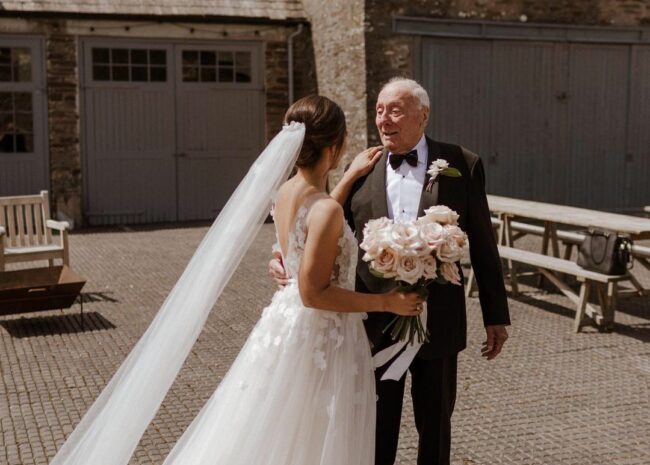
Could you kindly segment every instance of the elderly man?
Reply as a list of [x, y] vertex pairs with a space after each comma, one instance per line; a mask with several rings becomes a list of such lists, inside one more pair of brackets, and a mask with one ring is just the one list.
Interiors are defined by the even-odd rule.
[[[424, 135], [429, 116], [429, 99], [425, 89], [412, 79], [394, 78], [381, 89], [376, 106], [376, 123], [384, 148], [380, 159], [369, 174], [357, 180], [353, 186], [345, 204], [346, 218], [361, 243], [363, 227], [369, 220], [385, 216], [397, 220], [414, 220], [429, 207], [438, 204], [448, 206], [459, 214], [459, 226], [468, 234], [471, 259], [478, 285], [483, 318], [487, 336], [481, 354], [490, 361], [499, 354], [508, 336], [505, 327], [510, 321], [499, 255], [493, 234], [485, 190], [484, 168], [479, 157], [462, 147], [432, 140]], [[466, 317], [464, 293], [461, 286], [434, 283], [429, 286], [427, 325], [431, 341], [421, 346], [408, 368], [412, 376], [411, 389], [416, 427], [419, 435], [418, 465], [442, 465], [450, 463], [451, 419], [456, 397], [457, 356], [466, 346]], [[377, 412], [375, 464], [380, 465], [393, 465], [396, 455], [405, 385], [405, 373], [399, 380], [381, 379], [392, 361], [376, 369], [378, 403]], [[383, 331], [392, 319], [388, 313], [372, 313], [366, 321], [367, 335], [375, 354], [392, 345], [390, 331]], [[384, 292], [393, 285], [390, 280], [376, 278], [369, 271], [360, 251], [357, 269], [356, 290], [364, 292]], [[429, 180], [428, 167], [435, 159], [444, 159], [461, 173], [460, 177], [439, 176], [430, 193], [425, 187]], [[271, 268], [278, 267], [272, 260]]]

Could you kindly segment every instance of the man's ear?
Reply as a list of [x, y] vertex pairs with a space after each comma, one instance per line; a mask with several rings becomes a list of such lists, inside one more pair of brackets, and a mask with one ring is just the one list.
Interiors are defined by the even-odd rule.
[[429, 107], [423, 107], [422, 111], [423, 119], [423, 128], [426, 128], [429, 118], [429, 114], [430, 110]]

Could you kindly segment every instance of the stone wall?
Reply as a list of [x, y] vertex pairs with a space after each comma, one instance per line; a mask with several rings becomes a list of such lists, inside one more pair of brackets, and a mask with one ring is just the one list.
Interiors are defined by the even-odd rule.
[[59, 23], [50, 23], [51, 31], [46, 40], [46, 74], [49, 130], [48, 132], [51, 182], [50, 187], [54, 213], [58, 219], [69, 221], [73, 227], [82, 223], [82, 165], [80, 148], [79, 105], [78, 91], [79, 87], [77, 61], [77, 42], [74, 36], [62, 33]]
[[339, 177], [342, 168], [351, 157], [367, 147], [367, 123], [364, 109], [367, 98], [366, 87], [366, 52], [364, 32], [364, 0], [303, 0], [304, 9], [311, 24], [315, 54], [319, 93], [337, 102], [345, 112], [348, 124], [348, 150], [338, 172], [332, 176], [333, 183]]
[[369, 145], [377, 144], [379, 140], [374, 123], [374, 106], [376, 98], [382, 84], [393, 76], [414, 76], [413, 53], [416, 37], [392, 33], [392, 16], [412, 16], [474, 20], [487, 20], [586, 25], [635, 26], [650, 24], [650, 0], [367, 0], [365, 12], [365, 37], [367, 80], [366, 86], [368, 95], [366, 116]]
[[[289, 105], [288, 74], [288, 46], [287, 39], [290, 34], [296, 31], [295, 27], [287, 29], [287, 38], [266, 42], [265, 59], [266, 118], [266, 136], [267, 142], [280, 131], [284, 116]], [[310, 28], [303, 28], [302, 32], [293, 39], [294, 75], [294, 101], [304, 96], [317, 93], [318, 89], [316, 78], [315, 60]]]

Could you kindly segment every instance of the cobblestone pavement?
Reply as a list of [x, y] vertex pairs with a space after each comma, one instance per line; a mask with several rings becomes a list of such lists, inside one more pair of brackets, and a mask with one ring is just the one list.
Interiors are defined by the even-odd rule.
[[[482, 361], [478, 352], [484, 335], [477, 298], [469, 299], [469, 347], [459, 357], [458, 399], [453, 421], [453, 465], [611, 465], [650, 464], [650, 301], [637, 297], [621, 301], [614, 333], [601, 333], [589, 329], [578, 335], [571, 333], [573, 308], [566, 298], [551, 291], [525, 287], [522, 296], [510, 301], [513, 324], [505, 352], [495, 362]], [[146, 328], [206, 231], [206, 226], [178, 226], [166, 228], [91, 230], [71, 234], [72, 267], [88, 279], [84, 292], [86, 317], [82, 327], [77, 304], [70, 310], [0, 317], [0, 463], [10, 465], [46, 464]], [[145, 434], [130, 464], [159, 464], [221, 379], [275, 288], [266, 277], [266, 264], [273, 233], [271, 225], [265, 226], [211, 314], [205, 328], [157, 416]], [[406, 401], [398, 464], [415, 464], [417, 440], [413, 424], [411, 403]], [[642, 282], [650, 286], [650, 274], [640, 274]]]

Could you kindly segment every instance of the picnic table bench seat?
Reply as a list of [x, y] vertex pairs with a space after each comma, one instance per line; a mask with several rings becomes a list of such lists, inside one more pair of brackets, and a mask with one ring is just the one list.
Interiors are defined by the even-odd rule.
[[[579, 332], [585, 321], [585, 316], [589, 316], [602, 327], [610, 327], [613, 323], [614, 311], [616, 303], [616, 286], [619, 281], [628, 280], [629, 275], [607, 275], [584, 269], [572, 261], [560, 258], [506, 246], [498, 245], [501, 258], [534, 267], [577, 305], [576, 316], [574, 322], [574, 331]], [[554, 274], [558, 272], [575, 276], [581, 282], [579, 295], [575, 294], [568, 285], [563, 282]], [[595, 284], [598, 292], [598, 296], [603, 310], [602, 314], [588, 303], [591, 287]], [[513, 291], [516, 292], [517, 287], [516, 283], [517, 275], [514, 265], [510, 270], [510, 279], [513, 285]]]
[[[557, 238], [567, 246], [564, 253], [564, 258], [568, 260], [571, 256], [573, 246], [579, 246], [584, 239], [584, 234], [577, 231], [573, 231], [557, 229]], [[544, 233], [544, 226], [521, 222], [511, 221], [511, 227], [513, 231], [522, 235], [527, 234], [542, 236]], [[633, 244], [632, 249], [632, 255], [636, 258], [641, 258], [650, 259], [650, 246], [646, 246]], [[497, 228], [501, 226], [502, 220], [492, 216], [492, 221], [493, 227]], [[645, 262], [641, 261], [642, 265], [646, 266]], [[514, 240], [519, 237], [513, 237]]]

